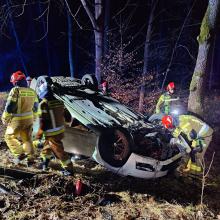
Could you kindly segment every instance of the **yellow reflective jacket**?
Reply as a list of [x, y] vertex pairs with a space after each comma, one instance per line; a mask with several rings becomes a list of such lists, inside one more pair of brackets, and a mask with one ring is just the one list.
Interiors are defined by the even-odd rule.
[[15, 87], [13, 88], [12, 88], [7, 99], [6, 105], [2, 116], [2, 121], [7, 122], [9, 122], [21, 120], [30, 119], [39, 114], [38, 107], [39, 104], [37, 95], [35, 91], [33, 89], [24, 87]]
[[206, 137], [211, 136], [213, 132], [213, 129], [207, 124], [198, 118], [194, 116], [190, 115], [180, 115], [179, 118], [179, 124], [173, 132], [173, 136], [176, 137], [178, 137], [179, 136], [181, 132], [187, 136], [188, 140], [191, 140], [190, 135], [191, 130], [193, 129], [197, 132], [197, 136], [202, 139]]
[[171, 95], [167, 92], [165, 92], [165, 93], [161, 95], [157, 103], [156, 108], [156, 112], [157, 114], [163, 112], [161, 113], [169, 114], [170, 110]]
[[43, 131], [45, 136], [52, 136], [60, 134], [64, 132], [64, 106], [63, 102], [55, 99], [49, 100], [45, 98], [41, 101], [40, 106], [41, 113], [40, 118], [40, 127]]

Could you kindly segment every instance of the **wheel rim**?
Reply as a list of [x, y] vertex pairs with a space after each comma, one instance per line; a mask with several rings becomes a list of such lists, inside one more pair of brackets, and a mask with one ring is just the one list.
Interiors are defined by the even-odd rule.
[[114, 133], [114, 140], [112, 145], [113, 149], [113, 158], [116, 160], [122, 161], [123, 160], [128, 156], [129, 152], [129, 145], [128, 141], [126, 137], [121, 131], [117, 130]]

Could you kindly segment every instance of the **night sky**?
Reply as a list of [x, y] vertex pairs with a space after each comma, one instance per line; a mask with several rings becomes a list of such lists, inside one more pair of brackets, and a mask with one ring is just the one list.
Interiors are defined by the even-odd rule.
[[[8, 87], [11, 73], [17, 70], [21, 70], [32, 77], [43, 75], [60, 75], [69, 76], [68, 51], [67, 12], [65, 7], [63, 1], [55, 0], [50, 1], [48, 28], [48, 34], [42, 39], [46, 32], [47, 26], [46, 13], [39, 18], [42, 13], [48, 6], [47, 1], [27, 1], [23, 14], [19, 15], [22, 10], [21, 4], [23, 1], [2, 0], [0, 4], [1, 8], [0, 63], [0, 85], [2, 90]], [[125, 44], [130, 42], [126, 50], [129, 52], [135, 49], [135, 60], [143, 61], [143, 52], [150, 9], [150, 1], [146, 0], [136, 0], [125, 1], [112, 0], [110, 1], [105, 1], [105, 11], [109, 13], [109, 17], [105, 19], [105, 48], [110, 48], [114, 41], [115, 45], [120, 39], [119, 28], [123, 28], [123, 41]], [[161, 79], [166, 69], [173, 49], [187, 14], [195, 1], [189, 0], [159, 0], [156, 10], [156, 17], [153, 23], [153, 32], [150, 53], [149, 71], [156, 71]], [[181, 84], [188, 85], [192, 75], [198, 48], [198, 44], [196, 38], [199, 33], [200, 24], [207, 6], [207, 1], [203, 0], [197, 0], [187, 21], [182, 31], [168, 77], [169, 81], [178, 79]], [[91, 23], [84, 9], [81, 5], [80, 1], [75, 1], [69, 4], [73, 13], [80, 9], [77, 15], [77, 20], [82, 27], [81, 30], [73, 19], [73, 50], [75, 77], [80, 77], [86, 73], [94, 73], [95, 66], [94, 59], [94, 36]], [[220, 47], [219, 28], [217, 31], [213, 58], [214, 65], [208, 68], [212, 70], [215, 80], [214, 87], [220, 86], [220, 65], [218, 61], [220, 54]], [[127, 71], [135, 71], [141, 73], [142, 67], [142, 63], [134, 69]], [[89, 1], [91, 9], [93, 9], [93, 1]], [[15, 31], [17, 36], [17, 44], [16, 42]], [[22, 63], [23, 58], [24, 66]]]

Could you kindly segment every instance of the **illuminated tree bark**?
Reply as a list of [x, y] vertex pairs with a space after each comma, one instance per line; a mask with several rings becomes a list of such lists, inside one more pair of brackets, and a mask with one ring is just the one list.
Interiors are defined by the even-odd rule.
[[70, 75], [73, 79], [74, 76], [74, 70], [73, 55], [73, 25], [72, 18], [69, 12], [67, 10], [68, 29], [68, 55], [69, 61]]
[[199, 46], [196, 64], [191, 82], [190, 87], [190, 92], [188, 104], [188, 109], [189, 111], [197, 114], [198, 115], [203, 116], [204, 110], [203, 102], [204, 94], [204, 90], [206, 86], [207, 78], [207, 66], [211, 44], [213, 40], [214, 33], [213, 32], [216, 26], [216, 22], [217, 18], [219, 15], [219, 11], [220, 1], [213, 0], [209, 0], [208, 6], [201, 25], [200, 32], [200, 33], [198, 37]]
[[[154, 17], [154, 15], [156, 7], [158, 1], [153, 0], [151, 6], [151, 10], [148, 23], [146, 38], [145, 42], [144, 51], [144, 62], [142, 75], [143, 79], [147, 76], [148, 65], [149, 49], [151, 37], [152, 29], [152, 25]], [[141, 86], [139, 100], [139, 112], [141, 112], [143, 111], [143, 107], [145, 94], [145, 82], [143, 82], [143, 84]]]
[[101, 68], [103, 52], [103, 17], [104, 19], [103, 1], [101, 0], [95, 0], [95, 17], [93, 14], [90, 10], [86, 2], [86, 0], [81, 0], [83, 6], [86, 11], [87, 15], [88, 15], [93, 27], [95, 38], [95, 61], [96, 65], [95, 72], [96, 77], [99, 83], [101, 82]]

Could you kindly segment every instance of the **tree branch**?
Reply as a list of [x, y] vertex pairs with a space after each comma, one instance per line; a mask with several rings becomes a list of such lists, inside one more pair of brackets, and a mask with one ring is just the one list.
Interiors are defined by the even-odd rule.
[[22, 9], [21, 13], [16, 16], [17, 17], [21, 16], [22, 14], [23, 16], [25, 6], [27, 1], [28, 0], [24, 0], [24, 3], [22, 5]]
[[41, 17], [47, 12], [46, 21], [46, 31], [45, 34], [39, 39], [35, 41], [38, 42], [45, 38], [47, 36], [49, 27], [49, 16], [50, 4], [50, 0], [48, 2], [48, 6], [44, 12], [37, 18], [37, 20]]
[[70, 14], [73, 18], [78, 26], [81, 30], [83, 29], [82, 26], [81, 26], [76, 18], [76, 16], [78, 13], [81, 7], [82, 6], [80, 6], [74, 16], [70, 8], [67, 0], [64, 0], [67, 8]]
[[94, 29], [94, 30], [98, 30], [99, 29], [96, 21], [94, 16], [88, 6], [86, 2], [86, 0], [80, 0], [83, 6], [86, 11], [87, 15], [88, 15]]
[[170, 72], [170, 67], [171, 67], [174, 56], [179, 40], [185, 26], [186, 22], [188, 19], [189, 15], [190, 15], [193, 8], [197, 0], [194, 0], [194, 1], [189, 11], [186, 16], [180, 31], [178, 36], [174, 47], [171, 55], [170, 61], [167, 67], [163, 81], [161, 88], [161, 91], [164, 87], [164, 86], [169, 70]]

